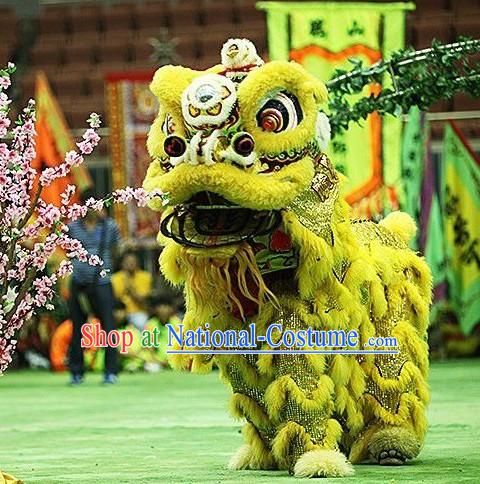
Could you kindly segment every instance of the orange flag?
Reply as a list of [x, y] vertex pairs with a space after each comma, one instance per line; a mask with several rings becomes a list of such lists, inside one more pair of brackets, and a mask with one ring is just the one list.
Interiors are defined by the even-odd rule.
[[[36, 77], [35, 91], [36, 111], [36, 126], [37, 136], [36, 141], [37, 155], [32, 164], [39, 174], [43, 168], [58, 166], [64, 161], [65, 153], [76, 148], [75, 144], [68, 127], [62, 110], [50, 87], [45, 73], [40, 71]], [[73, 201], [78, 201], [78, 194], [93, 185], [87, 169], [83, 164], [72, 169], [68, 176], [55, 180], [51, 185], [43, 189], [42, 197], [45, 202], [59, 206], [61, 202], [60, 195], [69, 184], [77, 185], [77, 190]], [[33, 192], [37, 191], [35, 186]]]

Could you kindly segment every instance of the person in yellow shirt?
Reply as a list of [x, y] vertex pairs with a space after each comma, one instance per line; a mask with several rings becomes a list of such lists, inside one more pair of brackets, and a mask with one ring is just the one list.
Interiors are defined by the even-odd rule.
[[132, 252], [128, 252], [123, 255], [121, 266], [121, 270], [112, 275], [111, 280], [115, 297], [124, 304], [126, 309], [127, 319], [141, 331], [143, 330], [148, 320], [148, 298], [152, 289], [152, 277], [150, 273], [141, 269], [138, 262], [137, 256]]

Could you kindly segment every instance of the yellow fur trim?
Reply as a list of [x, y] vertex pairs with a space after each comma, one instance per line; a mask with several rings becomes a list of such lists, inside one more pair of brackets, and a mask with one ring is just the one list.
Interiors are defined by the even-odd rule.
[[403, 366], [397, 378], [386, 378], [381, 376], [377, 366], [373, 367], [371, 375], [372, 380], [383, 390], [390, 391], [394, 390], [398, 392], [403, 393], [412, 382], [416, 385], [425, 385], [423, 377], [417, 367], [411, 362], [407, 361]]
[[325, 371], [326, 365], [326, 359], [325, 355], [321, 355], [307, 354], [305, 356], [308, 362], [318, 375], [322, 375]]
[[386, 425], [395, 426], [402, 426], [409, 425], [408, 421], [411, 421], [418, 437], [422, 441], [427, 426], [426, 419], [424, 415], [424, 406], [420, 400], [415, 395], [408, 393], [403, 393], [400, 398], [400, 403], [395, 414], [392, 413], [385, 409], [372, 395], [368, 394], [364, 395], [363, 399], [371, 408], [374, 415]]
[[284, 223], [286, 232], [291, 236], [294, 245], [301, 248], [297, 275], [299, 290], [301, 297], [308, 300], [312, 297], [320, 284], [327, 276], [331, 276], [331, 268], [333, 264], [333, 257], [331, 249], [325, 241], [320, 237], [315, 235], [303, 226], [292, 212], [285, 212], [283, 215]]
[[333, 393], [334, 386], [331, 378], [326, 375], [320, 375], [318, 382], [318, 386], [315, 390], [311, 392], [311, 396], [309, 399], [288, 374], [278, 378], [272, 383], [268, 387], [265, 393], [265, 401], [270, 418], [278, 419], [280, 412], [286, 403], [289, 397], [293, 399], [301, 408], [307, 411], [322, 409]]
[[[192, 298], [192, 303], [199, 307], [208, 307], [215, 303], [218, 307], [223, 308], [230, 312], [237, 307], [242, 320], [244, 320], [243, 307], [234, 290], [236, 286], [242, 295], [255, 303], [260, 307], [268, 300], [276, 304], [276, 298], [266, 285], [258, 267], [251, 246], [247, 244], [242, 244], [232, 252], [233, 258], [210, 258], [194, 255], [186, 250], [182, 252], [184, 265], [188, 274], [188, 281], [189, 293]], [[258, 288], [258, 294], [251, 293], [246, 282], [246, 276], [247, 272], [254, 280]], [[236, 282], [234, 286], [230, 268], [235, 266]]]
[[209, 359], [208, 355], [194, 355], [192, 359], [192, 364], [191, 369], [192, 373], [203, 374], [209, 373], [211, 371], [213, 363], [213, 358]]
[[348, 382], [351, 376], [353, 360], [346, 357], [342, 355], [334, 355], [332, 358], [331, 368], [329, 373], [331, 377], [335, 384], [340, 386], [344, 385]]
[[325, 430], [325, 436], [323, 440], [323, 447], [332, 449], [337, 447], [337, 443], [340, 441], [343, 431], [342, 427], [338, 421], [334, 419], [328, 419], [326, 423]]
[[280, 171], [269, 175], [257, 175], [251, 170], [241, 170], [236, 166], [224, 163], [218, 163], [214, 165], [200, 165], [194, 166], [183, 163], [170, 172], [166, 173], [155, 170], [147, 172], [146, 187], [157, 188], [169, 194], [169, 200], [172, 205], [184, 202], [200, 191], [207, 190], [223, 196], [230, 201], [243, 207], [259, 210], [266, 209], [281, 209], [290, 203], [300, 193], [308, 187], [314, 173], [313, 163], [310, 157], [306, 157], [301, 160], [287, 166]]
[[180, 246], [171, 240], [164, 248], [161, 253], [159, 259], [160, 268], [168, 281], [177, 286], [183, 284], [185, 280], [185, 275], [180, 266]]
[[241, 446], [231, 458], [227, 466], [229, 470], [240, 470], [249, 469], [252, 453], [250, 445], [246, 444]]
[[257, 363], [257, 367], [260, 373], [269, 374], [272, 372], [273, 368], [273, 354], [263, 354], [258, 356]]
[[396, 337], [400, 343], [402, 348], [402, 352], [406, 353], [411, 361], [418, 367], [422, 375], [426, 376], [428, 369], [428, 349], [427, 344], [420, 336], [414, 327], [409, 323], [405, 321], [399, 321], [392, 332], [392, 336]]
[[181, 97], [183, 92], [195, 78], [204, 73], [180, 66], [166, 65], [157, 70], [150, 85], [150, 89], [155, 96], [161, 100], [161, 109], [175, 116], [181, 117]]
[[293, 443], [297, 447], [303, 448], [306, 451], [312, 450], [317, 447], [312, 443], [309, 435], [301, 425], [293, 421], [289, 421], [280, 428], [275, 437], [272, 444], [272, 453], [278, 463], [280, 468], [289, 468], [292, 463], [289, 461], [291, 457], [290, 455]]
[[351, 368], [352, 375], [349, 382], [349, 387], [351, 391], [354, 398], [358, 398], [362, 395], [365, 390], [365, 375], [361, 365], [356, 362], [357, 364], [352, 365], [352, 370]]
[[407, 243], [415, 236], [417, 229], [416, 225], [414, 221], [411, 216], [403, 212], [396, 211], [387, 215], [384, 219], [379, 222], [379, 226], [380, 225], [386, 228], [392, 232], [396, 234], [406, 243]]
[[272, 454], [259, 434], [257, 429], [251, 424], [247, 423], [243, 428], [242, 432], [247, 442], [251, 447], [252, 451], [252, 459], [250, 465], [250, 469], [275, 469], [277, 466]]
[[274, 469], [278, 467], [271, 453], [261, 438], [254, 426], [248, 423], [243, 428], [242, 434], [243, 432], [247, 444], [239, 448], [237, 452], [232, 457], [229, 463], [228, 468], [232, 470], [249, 469], [255, 470], [262, 469]]
[[299, 459], [295, 465], [294, 470], [295, 477], [309, 478], [312, 477], [345, 477], [354, 475], [354, 471], [353, 466], [349, 463], [344, 455], [338, 451], [334, 450], [320, 449], [316, 449], [305, 453]]
[[362, 462], [367, 456], [367, 448], [371, 438], [379, 429], [383, 428], [383, 422], [378, 422], [370, 425], [356, 440], [351, 447], [348, 457], [352, 464], [356, 464]]
[[264, 427], [269, 424], [269, 419], [265, 412], [261, 408], [254, 400], [247, 396], [242, 394], [237, 393], [232, 395], [230, 402], [230, 410], [232, 415], [236, 418], [247, 418], [247, 420], [253, 422], [256, 426]]

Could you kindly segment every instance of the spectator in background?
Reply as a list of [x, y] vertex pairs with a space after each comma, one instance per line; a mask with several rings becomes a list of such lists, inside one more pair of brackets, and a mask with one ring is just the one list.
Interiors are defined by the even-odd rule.
[[[98, 255], [104, 262], [103, 267], [95, 267], [75, 259], [70, 289], [69, 304], [70, 315], [73, 325], [73, 331], [69, 354], [69, 366], [71, 374], [71, 384], [76, 385], [83, 383], [84, 364], [83, 351], [81, 345], [81, 327], [86, 323], [89, 312], [94, 313], [100, 320], [104, 330], [108, 333], [114, 329], [113, 307], [114, 303], [110, 272], [113, 266], [114, 253], [120, 241], [119, 231], [116, 222], [104, 212], [89, 211], [86, 217], [68, 224], [70, 236], [81, 241], [85, 249], [92, 255]], [[103, 383], [108, 384], [113, 384], [117, 382], [117, 348], [107, 347], [105, 353], [105, 371]], [[94, 194], [88, 190], [81, 193], [81, 200], [83, 204]], [[106, 277], [101, 277], [100, 272], [102, 268], [108, 271]]]
[[[174, 299], [165, 294], [151, 297], [149, 299], [150, 312], [151, 316], [142, 333], [134, 325], [130, 323], [125, 327], [133, 336], [133, 344], [128, 348], [126, 353], [121, 355], [124, 370], [131, 372], [142, 370], [149, 372], [157, 372], [164, 368], [168, 367], [167, 355], [168, 335], [168, 329], [164, 326], [168, 323], [175, 325], [181, 322], [177, 315], [177, 310]], [[151, 341], [149, 343], [142, 345], [143, 341]], [[150, 337], [147, 336], [149, 331]]]
[[115, 297], [125, 305], [127, 318], [139, 331], [143, 330], [148, 320], [148, 310], [147, 299], [151, 292], [152, 288], [152, 275], [148, 272], [140, 269], [136, 254], [132, 252], [126, 252], [122, 259], [121, 270], [112, 275], [112, 283]]
[[[164, 325], [169, 324], [175, 326], [181, 323], [179, 315], [178, 300], [167, 293], [154, 295], [150, 300], [150, 312], [151, 316], [146, 327], [152, 332], [156, 327], [159, 331], [159, 346], [155, 350], [157, 361], [163, 368], [168, 366], [167, 358], [168, 330]], [[154, 365], [146, 363], [145, 368], [148, 371], [155, 371]]]

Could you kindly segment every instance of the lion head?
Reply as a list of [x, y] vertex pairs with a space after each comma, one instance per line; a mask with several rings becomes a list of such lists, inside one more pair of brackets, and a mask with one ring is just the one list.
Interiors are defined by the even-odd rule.
[[212, 248], [237, 244], [263, 234], [271, 233], [282, 224], [282, 211], [296, 208], [300, 221], [305, 218], [305, 210], [296, 202], [312, 194], [321, 204], [336, 184], [336, 174], [323, 153], [330, 136], [328, 118], [320, 109], [327, 98], [326, 86], [297, 63], [276, 61], [265, 63], [259, 58], [252, 43], [245, 39], [230, 39], [223, 47], [221, 57], [222, 63], [205, 71], [197, 71], [179, 66], [164, 66], [157, 71], [150, 86], [159, 101], [159, 113], [149, 132], [148, 149], [153, 159], [144, 183], [146, 190], [159, 189], [169, 194], [169, 207], [162, 213], [161, 232], [185, 247]]

